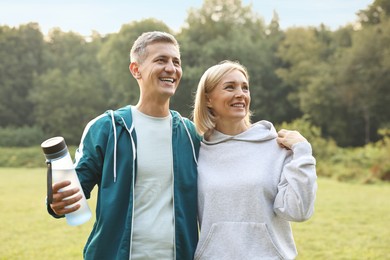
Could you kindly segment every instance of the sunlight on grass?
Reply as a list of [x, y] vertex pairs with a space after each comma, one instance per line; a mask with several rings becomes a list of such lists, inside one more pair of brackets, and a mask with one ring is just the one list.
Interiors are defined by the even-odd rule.
[[[0, 259], [82, 259], [82, 252], [83, 248], [93, 224], [92, 218], [89, 222], [80, 226], [74, 227], [67, 225], [65, 219], [54, 219], [47, 213], [45, 204], [46, 190], [46, 169], [34, 169], [0, 168], [0, 205], [1, 209], [0, 218]], [[93, 194], [93, 199], [89, 200], [89, 204], [93, 213], [95, 206], [95, 194]]]
[[389, 247], [390, 243], [390, 229], [388, 225], [390, 218], [390, 186], [386, 184], [368, 185], [341, 183], [332, 180], [320, 179], [316, 203], [315, 214], [308, 222], [300, 223], [293, 223], [294, 236], [297, 244], [299, 255], [298, 260], [312, 259], [389, 259], [390, 255]]
[[[389, 226], [390, 218], [390, 184], [367, 185], [340, 183], [333, 180], [319, 179], [319, 188], [317, 196], [315, 215], [308, 221], [301, 223], [292, 223], [293, 231], [299, 254], [297, 260], [320, 259], [390, 259], [390, 230]], [[82, 250], [92, 228], [94, 216], [85, 224], [76, 227], [68, 226], [64, 219], [54, 219], [46, 213], [45, 203], [46, 189], [46, 169], [6, 168], [0, 168], [0, 260], [19, 259], [82, 259]], [[94, 214], [96, 194], [95, 190], [89, 204]]]

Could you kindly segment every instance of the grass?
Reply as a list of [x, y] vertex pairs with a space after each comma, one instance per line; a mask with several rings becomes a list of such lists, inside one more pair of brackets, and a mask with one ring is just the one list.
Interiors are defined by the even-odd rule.
[[[390, 259], [390, 230], [389, 226], [390, 218], [390, 184], [365, 185], [359, 184], [341, 183], [333, 180], [319, 179], [319, 188], [317, 196], [315, 215], [308, 221], [301, 223], [293, 223], [293, 231], [299, 254], [297, 260], [316, 259]], [[45, 201], [46, 175], [44, 168], [33, 169], [23, 168], [0, 168], [0, 260], [11, 259], [82, 259], [82, 250], [93, 224], [93, 220], [76, 227], [68, 226], [64, 219], [54, 219], [46, 213]], [[88, 203], [94, 212], [96, 193]]]
[[[0, 260], [11, 259], [82, 259], [82, 250], [93, 224], [93, 219], [82, 225], [74, 227], [67, 225], [65, 219], [55, 219], [48, 215], [45, 204], [46, 190], [46, 169], [42, 168], [35, 169], [27, 168], [0, 168]], [[93, 198], [89, 202], [91, 209], [94, 213], [95, 202]]]
[[390, 228], [389, 224], [390, 220], [390, 184], [365, 185], [361, 184], [341, 183], [333, 180], [325, 179], [320, 179], [316, 202], [315, 213], [309, 221], [302, 223], [293, 223], [294, 234], [299, 254], [298, 259], [343, 259], [347, 260], [358, 259], [390, 259]]

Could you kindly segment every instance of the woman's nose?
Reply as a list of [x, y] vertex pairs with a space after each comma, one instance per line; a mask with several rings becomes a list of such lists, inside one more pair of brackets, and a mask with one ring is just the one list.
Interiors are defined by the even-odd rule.
[[242, 89], [238, 89], [235, 94], [235, 97], [241, 98], [239, 97], [244, 97], [245, 94], [243, 90]]

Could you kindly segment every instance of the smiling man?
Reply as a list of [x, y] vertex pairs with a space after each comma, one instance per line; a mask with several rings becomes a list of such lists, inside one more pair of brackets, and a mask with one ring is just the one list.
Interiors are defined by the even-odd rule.
[[[96, 222], [84, 249], [84, 259], [193, 259], [198, 238], [197, 219], [197, 158], [199, 150], [200, 138], [196, 133], [194, 126], [187, 118], [183, 118], [175, 111], [169, 109], [170, 98], [176, 93], [182, 74], [179, 46], [174, 36], [164, 32], [148, 32], [142, 34], [134, 43], [130, 53], [130, 72], [137, 81], [140, 88], [140, 97], [136, 106], [130, 105], [114, 111], [109, 111], [93, 119], [84, 130], [80, 146], [76, 154], [76, 170], [87, 199], [96, 184], [99, 188], [96, 211]], [[80, 205], [71, 206], [81, 198], [69, 198], [78, 191], [74, 190], [61, 192], [58, 190], [70, 184], [67, 182], [53, 184], [53, 203], [48, 206], [49, 212], [57, 218], [78, 209]]]

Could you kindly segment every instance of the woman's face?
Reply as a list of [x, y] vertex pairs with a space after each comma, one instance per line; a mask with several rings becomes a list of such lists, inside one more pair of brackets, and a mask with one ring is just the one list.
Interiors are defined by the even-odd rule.
[[207, 106], [212, 109], [214, 115], [216, 119], [216, 124], [223, 123], [236, 123], [241, 121], [244, 122], [245, 116], [249, 113], [250, 101], [250, 97], [249, 84], [247, 79], [243, 73], [238, 70], [234, 70], [223, 77], [219, 84], [215, 87], [211, 93], [207, 94]]

